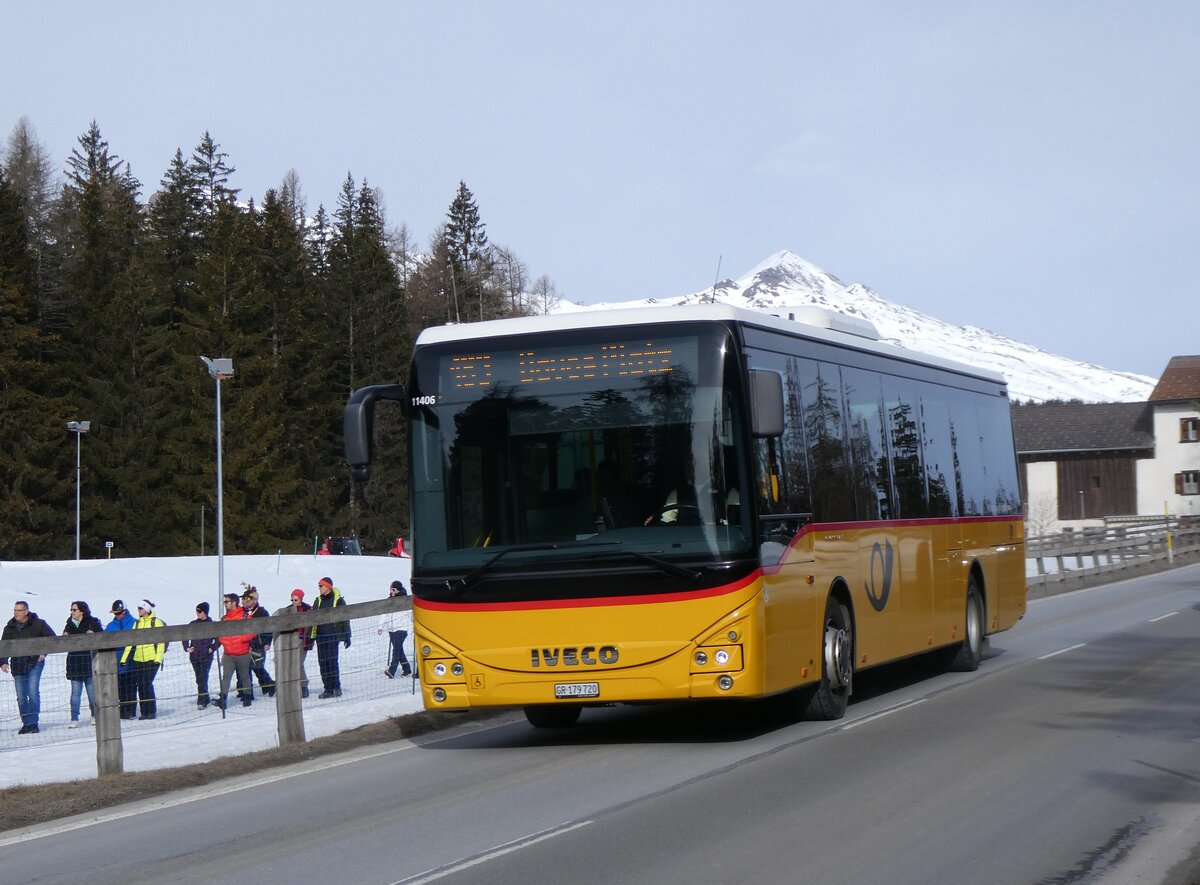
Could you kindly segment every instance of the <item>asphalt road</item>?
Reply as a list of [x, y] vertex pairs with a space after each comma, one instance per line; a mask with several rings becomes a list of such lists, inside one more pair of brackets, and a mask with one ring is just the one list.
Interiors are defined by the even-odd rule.
[[1200, 881], [1200, 638], [1200, 565], [1034, 602], [1022, 623], [993, 639], [990, 654], [976, 674], [942, 674], [926, 660], [860, 675], [847, 717], [838, 723], [782, 724], [766, 705], [680, 705], [589, 709], [574, 729], [539, 733], [516, 716], [428, 738], [334, 758], [303, 770], [274, 770], [259, 778], [179, 793], [83, 819], [61, 821], [0, 839], [0, 881], [16, 883], [106, 882], [335, 883], [717, 883], [1148, 883]]

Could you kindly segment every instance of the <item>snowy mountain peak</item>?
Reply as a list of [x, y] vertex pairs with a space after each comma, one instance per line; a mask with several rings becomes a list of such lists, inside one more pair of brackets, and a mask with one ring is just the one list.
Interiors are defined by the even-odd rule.
[[902, 305], [891, 303], [862, 283], [847, 284], [788, 250], [774, 253], [737, 281], [727, 279], [701, 291], [682, 296], [580, 306], [563, 304], [563, 310], [629, 308], [716, 302], [783, 315], [805, 306], [816, 306], [871, 322], [884, 340], [901, 347], [1000, 372], [1008, 380], [1010, 396], [1016, 401], [1077, 400], [1088, 402], [1130, 402], [1147, 400], [1157, 380], [1133, 373], [1119, 372], [1062, 357], [973, 325], [957, 326]]

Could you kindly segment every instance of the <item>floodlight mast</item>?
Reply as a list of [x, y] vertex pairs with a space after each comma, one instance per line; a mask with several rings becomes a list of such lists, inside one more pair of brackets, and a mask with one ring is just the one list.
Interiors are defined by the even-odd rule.
[[80, 530], [81, 522], [80, 518], [81, 462], [81, 436], [90, 431], [90, 420], [72, 421], [67, 423], [68, 430], [76, 435], [76, 465], [75, 536], [75, 557], [77, 561], [81, 559], [80, 546]]
[[204, 363], [215, 383], [217, 500], [216, 517], [218, 564], [218, 612], [224, 596], [223, 503], [222, 427], [221, 390], [221, 381], [233, 378], [234, 372], [232, 360], [228, 358], [209, 359], [201, 354], [200, 359]]

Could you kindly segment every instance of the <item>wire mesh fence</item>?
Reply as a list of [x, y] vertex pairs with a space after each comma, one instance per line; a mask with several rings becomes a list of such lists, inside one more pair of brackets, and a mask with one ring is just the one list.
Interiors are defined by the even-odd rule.
[[[240, 717], [273, 735], [276, 728], [275, 697], [267, 693], [252, 675], [253, 700], [247, 708], [238, 703], [235, 683], [231, 683], [229, 702], [224, 710], [212, 703], [200, 709], [195, 671], [180, 643], [171, 641], [153, 683], [157, 711], [153, 720], [127, 719], [121, 722], [122, 734], [162, 733], [167, 741], [172, 734]], [[398, 668], [393, 679], [385, 674], [392, 648], [387, 630], [380, 632], [378, 616], [351, 620], [351, 647], [338, 647], [341, 696], [321, 698], [323, 688], [315, 648], [307, 653], [304, 666], [310, 689], [308, 698], [304, 700], [305, 710], [357, 703], [420, 691], [416, 676], [414, 641], [410, 622], [405, 627], [409, 634], [402, 645], [414, 676], [404, 677]], [[79, 720], [72, 728], [71, 713], [72, 682], [66, 678], [65, 652], [46, 656], [40, 681], [40, 707], [37, 733], [18, 734], [24, 724], [17, 703], [14, 677], [0, 674], [0, 754], [13, 749], [95, 743], [95, 722], [86, 691], [81, 693]], [[216, 659], [208, 675], [207, 686], [210, 702], [220, 697], [220, 660]], [[272, 653], [263, 662], [273, 678], [276, 671]]]

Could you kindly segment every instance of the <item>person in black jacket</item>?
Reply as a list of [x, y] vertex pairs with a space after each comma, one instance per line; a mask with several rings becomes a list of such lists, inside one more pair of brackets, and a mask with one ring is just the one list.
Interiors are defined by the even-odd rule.
[[[204, 709], [210, 704], [209, 677], [218, 641], [215, 637], [204, 637], [193, 639], [187, 639], [182, 644], [184, 650], [188, 653], [189, 659], [193, 667], [197, 689], [197, 709]], [[196, 605], [196, 618], [191, 623], [211, 623], [209, 602], [202, 601]]]
[[[250, 644], [250, 655], [251, 673], [257, 680], [264, 696], [268, 697], [276, 695], [276, 686], [265, 665], [266, 654], [269, 652], [273, 634], [269, 631], [254, 636]], [[246, 589], [242, 597], [242, 605], [246, 618], [261, 618], [269, 616], [267, 611], [259, 606], [257, 589], [252, 585], [244, 585]]]
[[[68, 652], [66, 659], [66, 678], [71, 682], [70, 719], [69, 728], [78, 728], [82, 695], [86, 689], [91, 714], [94, 722], [96, 713], [96, 705], [94, 693], [91, 652], [84, 650]], [[105, 627], [91, 612], [87, 602], [78, 600], [71, 603], [69, 617], [64, 627], [62, 635], [78, 635], [103, 632]]]
[[[40, 681], [44, 666], [45, 654], [0, 659], [0, 671], [14, 675], [18, 707], [23, 723], [17, 734], [35, 734], [39, 732], [40, 701]], [[27, 601], [19, 600], [14, 603], [14, 617], [6, 624], [0, 639], [9, 640], [55, 636], [53, 629], [29, 609]]]
[[[338, 644], [343, 643], [347, 649], [351, 644], [351, 628], [348, 620], [329, 624], [319, 624], [311, 628], [311, 635], [315, 640], [317, 649], [319, 666], [324, 689], [319, 698], [324, 699], [340, 697], [342, 693], [340, 683], [339, 652]], [[323, 577], [318, 583], [319, 593], [312, 606], [312, 610], [324, 610], [347, 604], [339, 591], [333, 585], [331, 577]]]

